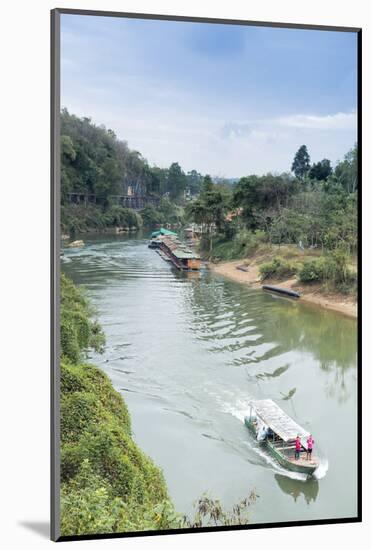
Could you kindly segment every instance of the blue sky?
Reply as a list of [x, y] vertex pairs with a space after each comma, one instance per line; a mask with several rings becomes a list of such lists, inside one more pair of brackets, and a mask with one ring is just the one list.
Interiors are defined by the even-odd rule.
[[356, 142], [357, 75], [356, 34], [336, 32], [160, 21], [155, 21], [75, 15], [62, 15], [61, 62], [61, 102], [71, 113], [91, 117], [96, 124], [105, 124], [153, 164], [164, 167], [176, 161], [187, 171], [193, 169], [213, 175], [231, 177], [289, 170], [296, 150], [305, 142], [313, 161], [329, 158], [333, 163], [341, 158]]

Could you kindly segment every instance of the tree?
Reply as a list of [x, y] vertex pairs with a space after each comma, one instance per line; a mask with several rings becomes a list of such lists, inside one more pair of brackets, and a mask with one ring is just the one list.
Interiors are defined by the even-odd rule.
[[76, 158], [76, 152], [73, 145], [73, 142], [70, 136], [66, 135], [62, 135], [61, 138], [61, 149], [62, 159], [66, 160], [71, 161], [73, 162]]
[[[290, 196], [294, 195], [297, 191], [297, 182], [287, 174], [283, 174], [279, 176], [269, 174], [259, 177], [255, 175], [241, 178], [234, 190], [233, 195], [233, 205], [237, 208], [242, 207], [242, 215], [248, 228], [254, 230], [260, 228], [261, 213], [264, 211], [273, 213], [274, 215], [287, 205]], [[262, 228], [266, 229], [266, 223], [264, 223]]]
[[344, 160], [337, 165], [335, 169], [335, 175], [337, 180], [342, 186], [347, 193], [353, 193], [357, 190], [358, 184], [358, 149], [357, 144], [344, 156]]
[[186, 187], [187, 181], [186, 176], [179, 164], [176, 162], [171, 164], [168, 173], [168, 182], [167, 180], [169, 194], [172, 199], [177, 199], [181, 197], [184, 193]]
[[314, 180], [323, 181], [327, 180], [332, 173], [332, 169], [330, 161], [327, 159], [323, 159], [322, 161], [313, 164], [310, 169], [308, 175], [310, 179]]
[[128, 185], [134, 184], [143, 190], [143, 193], [156, 193], [160, 191], [163, 173], [160, 169], [152, 171], [147, 162], [139, 152], [130, 150], [126, 142], [118, 139], [113, 131], [104, 127], [95, 125], [89, 118], [80, 118], [63, 109], [61, 113], [61, 178], [62, 204], [66, 204], [69, 192], [78, 192], [86, 194], [93, 193], [97, 195], [101, 204], [107, 205], [109, 194], [124, 194]]
[[196, 195], [200, 193], [202, 180], [202, 175], [198, 172], [196, 170], [192, 170], [187, 173], [187, 187], [189, 191], [192, 196]]
[[149, 204], [144, 207], [140, 212], [141, 218], [143, 219], [143, 223], [144, 227], [151, 228], [161, 225], [166, 221], [163, 214], [157, 210], [153, 206]]
[[163, 195], [168, 191], [167, 187], [168, 175], [168, 169], [155, 166], [150, 169], [151, 171], [152, 183], [151, 181], [150, 188], [151, 192], [156, 194]]
[[187, 206], [187, 215], [196, 223], [201, 225], [205, 228], [209, 243], [209, 250], [211, 253], [212, 247], [212, 237], [215, 230], [220, 231], [224, 222], [225, 218], [227, 204], [226, 203], [225, 197], [221, 191], [216, 189], [209, 175], [204, 177], [202, 192], [199, 197]]
[[206, 193], [212, 191], [214, 185], [210, 176], [209, 175], [205, 175], [202, 185], [202, 193]]
[[295, 155], [292, 165], [291, 169], [294, 173], [297, 178], [302, 179], [306, 176], [310, 168], [310, 157], [306, 145], [302, 145], [298, 150]]

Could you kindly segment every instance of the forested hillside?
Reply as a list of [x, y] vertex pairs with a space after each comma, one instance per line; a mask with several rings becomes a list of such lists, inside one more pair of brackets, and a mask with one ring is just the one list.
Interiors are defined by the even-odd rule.
[[[137, 228], [144, 224], [150, 226], [156, 223], [177, 223], [182, 216], [181, 206], [185, 203], [185, 194], [191, 197], [199, 192], [202, 179], [202, 175], [193, 169], [187, 175], [176, 161], [169, 168], [162, 168], [150, 165], [140, 152], [131, 150], [125, 141], [119, 140], [111, 129], [96, 125], [88, 118], [79, 118], [64, 109], [61, 113], [61, 178], [62, 230], [68, 233], [74, 233], [94, 228], [98, 229], [106, 227], [125, 226]], [[148, 203], [142, 217], [140, 212], [133, 212], [118, 203], [117, 195], [127, 195], [130, 186], [130, 192], [145, 197]], [[86, 204], [71, 204], [70, 193], [80, 193], [95, 198]], [[155, 202], [156, 208], [150, 203]]]
[[209, 177], [205, 177], [200, 195], [186, 207], [188, 218], [203, 226], [204, 230], [201, 247], [204, 257], [215, 260], [247, 258], [258, 250], [270, 260], [259, 269], [263, 278], [283, 278], [297, 275], [301, 282], [311, 282], [330, 283], [338, 289], [347, 292], [355, 289], [356, 279], [357, 232], [357, 196], [358, 182], [357, 145], [333, 168], [328, 158], [311, 165], [308, 149], [303, 144], [295, 155], [290, 172], [281, 174], [251, 175], [241, 178], [235, 186], [228, 188], [215, 185]]
[[[111, 129], [95, 125], [90, 119], [76, 117], [64, 109], [61, 114], [62, 196], [62, 231], [73, 234], [87, 230], [121, 226], [128, 229], [151, 228], [165, 224], [179, 226], [193, 221], [203, 228], [200, 250], [205, 258], [217, 260], [222, 259], [245, 258], [259, 247], [269, 246], [271, 264], [262, 268], [262, 277], [281, 276], [285, 273], [297, 274], [302, 282], [335, 282], [337, 288], [345, 290], [354, 289], [356, 280], [358, 167], [356, 145], [334, 167], [327, 158], [312, 163], [307, 147], [303, 145], [298, 149], [286, 174], [268, 173], [262, 176], [250, 175], [246, 160], [246, 175], [238, 180], [204, 176], [195, 170], [185, 173], [177, 161], [167, 168], [151, 166], [139, 152], [130, 149], [126, 142], [119, 140]], [[303, 251], [310, 250], [314, 253], [292, 265], [279, 253], [271, 255], [275, 247], [283, 245], [292, 245]], [[128, 193], [128, 189], [147, 200], [144, 207], [135, 210], [122, 206], [117, 197]], [[81, 193], [86, 199], [83, 204], [73, 204], [70, 193]]]

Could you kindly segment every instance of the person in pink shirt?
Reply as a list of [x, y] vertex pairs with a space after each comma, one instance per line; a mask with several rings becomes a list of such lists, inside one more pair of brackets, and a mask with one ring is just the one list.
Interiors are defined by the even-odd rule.
[[307, 440], [307, 461], [310, 457], [311, 459], [313, 449], [314, 441], [311, 434], [310, 434]]
[[299, 434], [298, 434], [295, 441], [295, 458], [297, 461], [300, 457], [301, 443], [300, 439]]

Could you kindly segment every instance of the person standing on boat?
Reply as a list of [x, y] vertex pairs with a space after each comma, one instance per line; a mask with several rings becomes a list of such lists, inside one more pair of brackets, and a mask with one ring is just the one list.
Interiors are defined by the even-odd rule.
[[298, 433], [296, 440], [295, 441], [295, 458], [297, 461], [300, 457], [301, 443], [300, 438]]
[[308, 439], [307, 440], [307, 460], [312, 457], [312, 453], [314, 442], [314, 441], [311, 434], [310, 434]]

